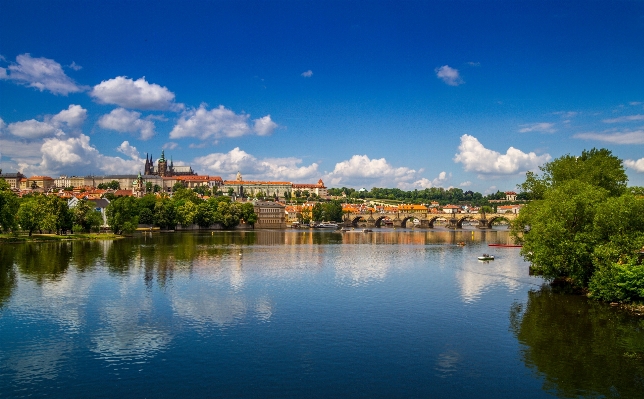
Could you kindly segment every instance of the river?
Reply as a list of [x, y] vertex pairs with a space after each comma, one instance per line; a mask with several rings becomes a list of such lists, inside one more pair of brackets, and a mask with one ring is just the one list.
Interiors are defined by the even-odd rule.
[[[145, 234], [114, 241], [76, 241], [0, 245], [0, 397], [223, 397], [389, 398], [394, 397], [478, 398], [607, 397], [635, 398], [644, 396], [644, 321], [617, 308], [550, 290], [539, 277], [530, 276], [517, 248], [488, 247], [488, 243], [510, 243], [507, 231], [447, 230], [436, 229], [431, 231], [378, 229], [372, 233], [315, 231], [307, 230]], [[476, 259], [485, 251], [497, 257], [487, 263]]]

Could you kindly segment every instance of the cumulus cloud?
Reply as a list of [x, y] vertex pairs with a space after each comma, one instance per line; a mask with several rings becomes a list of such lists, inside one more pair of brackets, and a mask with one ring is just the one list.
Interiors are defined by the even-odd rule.
[[398, 183], [398, 187], [405, 190], [422, 189], [434, 187], [444, 187], [446, 182], [451, 178], [451, 174], [448, 175], [445, 171], [441, 171], [435, 179], [431, 180], [426, 178], [422, 178], [411, 183], [401, 182]]
[[631, 160], [629, 159], [624, 161], [625, 166], [634, 170], [640, 173], [644, 173], [644, 158], [640, 158], [639, 160]]
[[637, 115], [633, 115], [625, 116], [609, 119], [605, 119], [601, 122], [608, 123], [620, 123], [644, 120], [644, 115], [639, 114]]
[[175, 95], [165, 87], [155, 84], [148, 83], [144, 77], [135, 80], [122, 76], [118, 77], [104, 81], [94, 87], [89, 94], [98, 102], [104, 104], [113, 104], [125, 108], [145, 110], [179, 110], [183, 108], [182, 104], [174, 103]]
[[188, 137], [195, 137], [204, 140], [211, 138], [217, 139], [224, 137], [238, 137], [254, 133], [261, 135], [270, 135], [278, 125], [271, 120], [270, 115], [254, 120], [254, 125], [252, 129], [248, 122], [250, 116], [247, 114], [237, 114], [221, 105], [217, 108], [208, 110], [205, 104], [201, 104], [199, 108], [185, 111], [170, 133], [170, 138], [174, 139]]
[[123, 108], [118, 108], [103, 116], [98, 121], [99, 126], [105, 129], [114, 130], [119, 132], [136, 133], [140, 133], [140, 140], [147, 140], [155, 135], [155, 125], [151, 120], [141, 119], [141, 113], [134, 111], [129, 111]]
[[261, 118], [254, 120], [254, 127], [253, 129], [258, 135], [263, 136], [270, 135], [277, 128], [277, 124], [272, 121], [270, 115], [268, 115]]
[[125, 155], [132, 159], [139, 159], [139, 153], [137, 149], [133, 146], [130, 145], [128, 141], [123, 141], [120, 146], [116, 148], [118, 152], [120, 152]]
[[534, 152], [526, 153], [512, 147], [507, 150], [506, 155], [492, 150], [487, 149], [474, 137], [466, 134], [461, 137], [461, 142], [458, 148], [459, 152], [455, 156], [454, 161], [457, 163], [462, 163], [465, 171], [472, 172], [477, 172], [483, 175], [505, 175], [521, 173], [529, 170], [533, 170], [543, 163], [548, 162], [551, 158], [549, 154], [538, 155]]
[[435, 69], [436, 74], [437, 78], [441, 79], [445, 83], [451, 86], [457, 86], [466, 82], [461, 78], [458, 70], [450, 67], [447, 65], [445, 65]]
[[522, 133], [531, 132], [553, 133], [557, 131], [556, 130], [553, 123], [547, 123], [543, 122], [541, 123], [525, 124], [521, 125], [518, 131]]
[[38, 120], [31, 119], [31, 120], [16, 122], [9, 124], [7, 129], [12, 135], [23, 138], [30, 139], [35, 139], [65, 134], [61, 130], [49, 123], [37, 121]]
[[25, 53], [16, 57], [16, 62], [9, 65], [8, 68], [0, 68], [0, 79], [14, 80], [18, 83], [33, 87], [41, 91], [47, 90], [56, 95], [67, 95], [71, 93], [85, 91], [84, 87], [78, 85], [64, 73], [61, 65], [52, 59], [42, 58], [33, 58], [29, 53]]
[[7, 126], [7, 130], [13, 135], [25, 139], [37, 139], [54, 136], [61, 136], [65, 135], [65, 131], [72, 131], [79, 128], [85, 120], [88, 112], [79, 105], [70, 105], [67, 110], [64, 110], [53, 116], [49, 115], [44, 118], [44, 121], [38, 121], [34, 119], [12, 123]]
[[55, 115], [51, 119], [51, 123], [55, 126], [60, 127], [64, 124], [71, 129], [75, 129], [79, 128], [84, 122], [87, 116], [87, 110], [78, 105], [71, 104], [66, 111], [64, 110]]
[[312, 70], [308, 70], [306, 71], [302, 73], [301, 72], [301, 76], [308, 78], [312, 76], [313, 74]]
[[459, 186], [462, 187], [469, 187], [473, 184], [472, 183], [471, 181], [467, 181], [460, 183]]
[[644, 129], [639, 130], [618, 132], [606, 132], [598, 133], [596, 132], [580, 133], [573, 136], [575, 138], [587, 140], [593, 140], [618, 144], [644, 144]]
[[333, 171], [325, 176], [325, 181], [327, 180], [333, 185], [363, 186], [372, 185], [381, 187], [385, 187], [394, 185], [400, 187], [412, 186], [419, 187], [424, 184], [429, 183], [419, 177], [419, 171], [405, 167], [396, 167], [390, 164], [385, 158], [375, 159], [371, 159], [366, 155], [354, 155], [348, 160], [336, 163]]
[[136, 173], [141, 167], [143, 160], [138, 157], [138, 151], [125, 141], [117, 150], [126, 153], [130, 159], [124, 159], [120, 157], [105, 156], [90, 144], [90, 138], [82, 133], [79, 137], [59, 138], [46, 138], [40, 149], [42, 155], [41, 163], [29, 168], [34, 172], [52, 175], [63, 173], [72, 174], [82, 170], [86, 173], [105, 173], [109, 174], [116, 173]]
[[198, 167], [212, 174], [221, 174], [227, 178], [232, 179], [237, 172], [241, 171], [245, 180], [267, 180], [294, 181], [314, 178], [319, 175], [317, 162], [307, 166], [301, 166], [302, 160], [298, 158], [291, 157], [287, 158], [269, 158], [259, 159], [237, 147], [227, 153], [214, 153], [201, 157], [196, 158], [194, 162]]

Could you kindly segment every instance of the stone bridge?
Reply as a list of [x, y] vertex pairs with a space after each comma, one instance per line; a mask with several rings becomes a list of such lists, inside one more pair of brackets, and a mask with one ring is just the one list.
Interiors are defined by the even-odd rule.
[[440, 219], [446, 223], [445, 227], [453, 229], [462, 228], [464, 222], [474, 222], [479, 229], [490, 229], [495, 221], [500, 220], [511, 221], [517, 218], [517, 214], [511, 213], [502, 214], [494, 213], [468, 214], [459, 213], [453, 214], [434, 214], [430, 213], [426, 214], [400, 212], [395, 214], [384, 214], [374, 213], [364, 214], [357, 214], [353, 213], [345, 215], [344, 227], [366, 227], [368, 228], [381, 227], [385, 224], [385, 219], [390, 219], [393, 223], [393, 227], [402, 228], [413, 226], [414, 219], [418, 219], [420, 228], [433, 228], [436, 221]]

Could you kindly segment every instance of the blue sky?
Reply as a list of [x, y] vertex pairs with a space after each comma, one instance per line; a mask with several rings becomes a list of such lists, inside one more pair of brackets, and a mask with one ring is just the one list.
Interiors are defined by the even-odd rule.
[[1, 169], [34, 175], [138, 173], [148, 152], [157, 160], [162, 149], [177, 164], [189, 164], [201, 174], [218, 175], [230, 180], [240, 170], [244, 178], [310, 183], [322, 178], [328, 187], [397, 187], [408, 190], [430, 187], [456, 187], [485, 193], [516, 188], [527, 171], [559, 156], [595, 147], [608, 149], [626, 162], [629, 184], [644, 186], [644, 2], [481, 2], [352, 1], [330, 2], [288, 1], [108, 1], [3, 1], [0, 13], [0, 133]]

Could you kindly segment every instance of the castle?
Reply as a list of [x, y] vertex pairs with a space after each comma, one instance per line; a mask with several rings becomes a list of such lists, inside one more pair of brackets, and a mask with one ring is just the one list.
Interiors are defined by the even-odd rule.
[[144, 174], [150, 176], [156, 176], [167, 177], [180, 176], [197, 175], [190, 166], [174, 166], [172, 159], [168, 165], [168, 163], [164, 155], [164, 151], [162, 151], [161, 157], [158, 161], [156, 167], [154, 164], [153, 158], [146, 153], [146, 160], [144, 170]]

